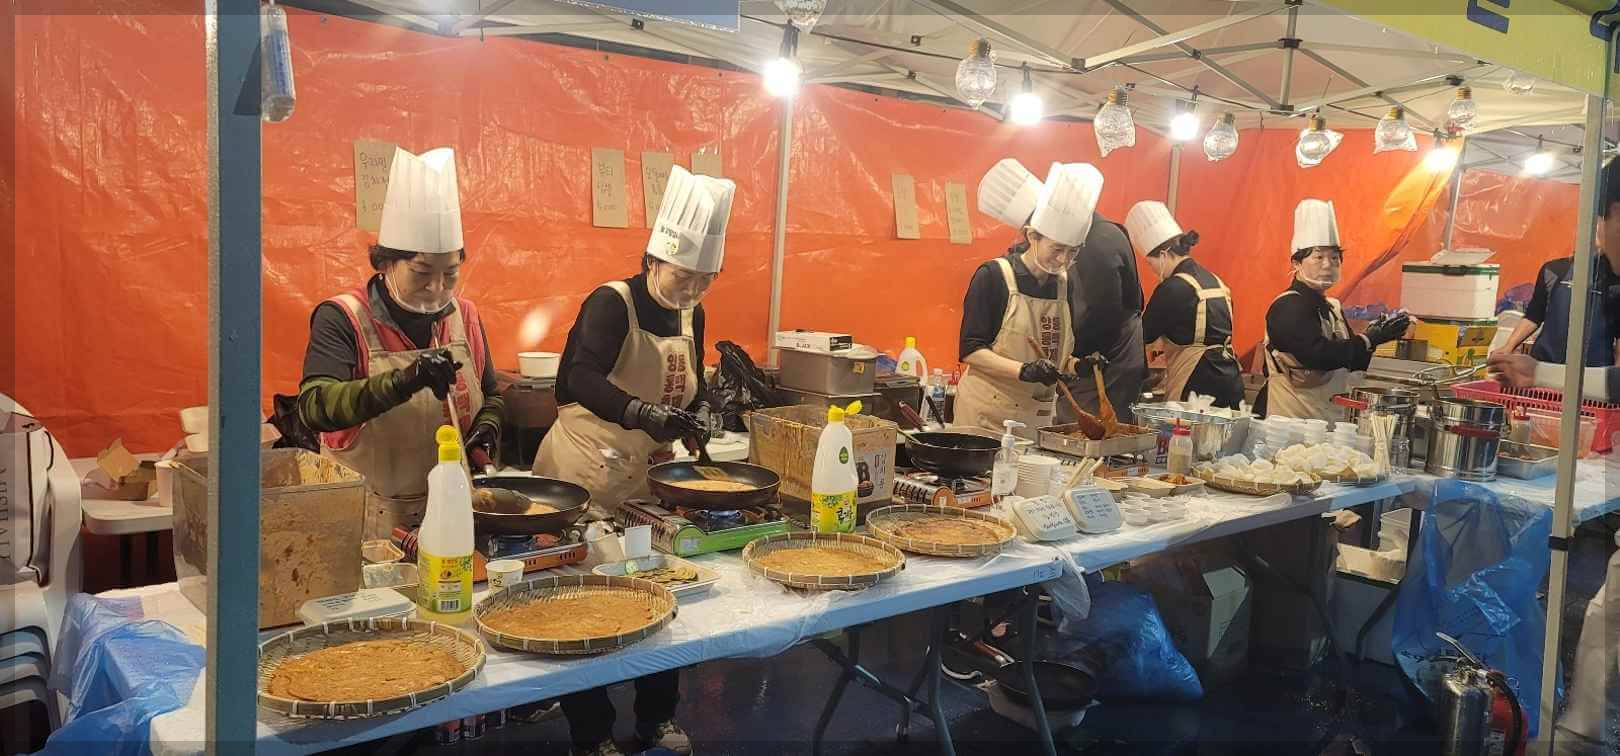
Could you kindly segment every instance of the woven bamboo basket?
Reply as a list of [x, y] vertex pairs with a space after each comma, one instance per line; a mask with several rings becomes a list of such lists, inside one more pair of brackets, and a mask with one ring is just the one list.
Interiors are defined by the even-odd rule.
[[[257, 695], [258, 705], [291, 717], [319, 719], [362, 719], [401, 713], [432, 703], [466, 687], [475, 678], [485, 661], [485, 646], [477, 637], [447, 625], [415, 619], [393, 618], [371, 618], [329, 623], [292, 630], [262, 642], [259, 647]], [[465, 670], [452, 680], [404, 695], [389, 698], [354, 701], [313, 701], [287, 698], [270, 694], [268, 688], [271, 678], [282, 664], [313, 652], [354, 642], [373, 640], [410, 640], [419, 641], [450, 652]]]
[[[871, 535], [904, 551], [936, 556], [969, 558], [998, 553], [1017, 536], [1016, 528], [1001, 518], [974, 511], [946, 506], [907, 504], [880, 508], [868, 514], [866, 524]], [[950, 544], [907, 537], [899, 533], [901, 526], [909, 523], [933, 519], [963, 519], [988, 524], [997, 531], [997, 541], [972, 544]]]
[[[505, 590], [478, 603], [474, 608], [474, 615], [481, 630], [495, 645], [510, 649], [549, 655], [594, 655], [625, 647], [657, 633], [675, 619], [677, 612], [677, 600], [666, 587], [653, 582], [629, 577], [580, 574], [536, 578]], [[654, 618], [644, 625], [616, 635], [581, 639], [563, 639], [526, 636], [498, 630], [486, 624], [486, 618], [491, 612], [510, 607], [569, 598], [608, 595], [632, 596], [645, 601], [653, 610]]]
[[1286, 492], [1296, 496], [1309, 496], [1321, 487], [1322, 481], [1317, 479], [1310, 483], [1284, 485], [1272, 483], [1259, 483], [1234, 479], [1216, 475], [1207, 477], [1207, 483], [1209, 487], [1228, 492], [1256, 496], [1269, 496], [1279, 493]]
[[[742, 556], [751, 571], [773, 581], [792, 587], [813, 590], [841, 589], [845, 590], [866, 588], [903, 569], [905, 557], [899, 549], [875, 538], [847, 533], [828, 534], [808, 532], [795, 532], [770, 535], [750, 542], [744, 549]], [[759, 563], [758, 559], [777, 550], [804, 548], [812, 546], [846, 550], [866, 555], [885, 562], [887, 566], [883, 570], [851, 575], [824, 575], [791, 572], [769, 568]]]

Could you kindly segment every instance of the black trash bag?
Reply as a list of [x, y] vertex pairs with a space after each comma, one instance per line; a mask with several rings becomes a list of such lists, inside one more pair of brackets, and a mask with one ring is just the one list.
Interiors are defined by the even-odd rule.
[[770, 407], [780, 406], [782, 402], [771, 386], [769, 378], [756, 365], [746, 351], [733, 342], [721, 341], [715, 345], [721, 357], [714, 384], [710, 389], [714, 409], [722, 415], [724, 427], [732, 432], [748, 432], [742, 416], [749, 411]]
[[272, 448], [300, 448], [315, 452], [320, 452], [318, 435], [303, 422], [298, 412], [296, 396], [291, 396], [276, 394], [273, 398], [273, 414], [267, 421], [277, 429], [281, 437], [273, 443]]

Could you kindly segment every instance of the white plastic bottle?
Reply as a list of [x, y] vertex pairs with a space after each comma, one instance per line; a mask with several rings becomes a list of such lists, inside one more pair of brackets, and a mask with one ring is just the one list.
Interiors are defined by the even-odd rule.
[[905, 339], [905, 347], [900, 353], [897, 360], [897, 373], [901, 375], [908, 375], [916, 378], [921, 382], [929, 376], [926, 359], [916, 347], [916, 338], [908, 335]]
[[1017, 439], [1015, 428], [1025, 427], [1024, 423], [1014, 420], [1005, 420], [1003, 423], [1005, 431], [1001, 441], [1001, 448], [996, 455], [992, 471], [992, 499], [998, 501], [1014, 493], [1018, 480], [1018, 455], [1016, 449]]
[[427, 506], [418, 541], [418, 615], [421, 619], [452, 624], [463, 624], [470, 618], [472, 606], [473, 558], [474, 542], [471, 485], [462, 462], [462, 450], [459, 434], [449, 426], [441, 426], [435, 436], [439, 444], [438, 463], [429, 473]]
[[947, 383], [942, 369], [937, 368], [932, 371], [927, 389], [929, 397], [931, 398], [929, 419], [936, 423], [939, 428], [944, 428], [947, 423], [945, 414], [947, 399]]
[[267, 122], [282, 122], [292, 115], [296, 102], [296, 97], [289, 36], [285, 12], [272, 1], [261, 10], [261, 118]]
[[855, 402], [846, 409], [833, 406], [827, 410], [827, 423], [820, 435], [813, 469], [811, 487], [811, 530], [822, 533], [852, 532], [855, 526], [858, 479], [853, 452], [853, 436], [844, 421], [846, 414], [859, 413], [861, 403]]
[[1191, 428], [1178, 422], [1174, 427], [1169, 445], [1167, 459], [1167, 468], [1169, 473], [1185, 475], [1190, 473], [1194, 462], [1194, 447]]

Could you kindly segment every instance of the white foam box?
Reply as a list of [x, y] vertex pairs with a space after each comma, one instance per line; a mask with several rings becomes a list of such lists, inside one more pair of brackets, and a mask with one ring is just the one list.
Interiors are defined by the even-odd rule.
[[1444, 265], [1427, 262], [1410, 262], [1402, 265], [1401, 307], [1415, 316], [1461, 320], [1494, 318], [1500, 282], [1500, 266], [1496, 264]]
[[853, 337], [849, 334], [797, 330], [793, 331], [777, 331], [775, 338], [775, 347], [781, 349], [792, 349], [823, 352], [830, 352], [847, 350], [853, 347]]

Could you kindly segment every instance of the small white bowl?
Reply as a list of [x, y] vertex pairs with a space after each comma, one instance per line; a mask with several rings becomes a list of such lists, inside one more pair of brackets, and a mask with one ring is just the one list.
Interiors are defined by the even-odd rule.
[[559, 370], [561, 354], [552, 352], [519, 352], [518, 356], [520, 373], [523, 377], [534, 378], [555, 378]]
[[205, 405], [184, 408], [179, 411], [180, 420], [183, 432], [187, 434], [198, 434], [207, 432], [209, 419], [209, 407]]

